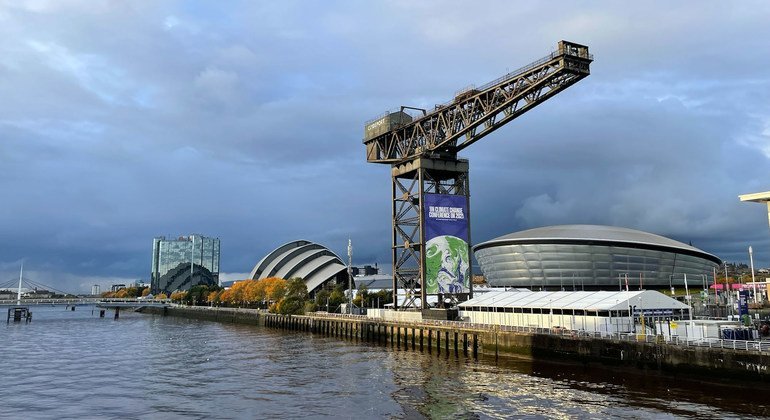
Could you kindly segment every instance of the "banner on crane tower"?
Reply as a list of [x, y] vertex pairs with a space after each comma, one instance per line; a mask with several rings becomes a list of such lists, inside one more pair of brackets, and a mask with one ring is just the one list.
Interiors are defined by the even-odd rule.
[[469, 289], [470, 266], [468, 237], [467, 198], [461, 195], [435, 194], [424, 194], [425, 242], [426, 294], [450, 293], [467, 293]]

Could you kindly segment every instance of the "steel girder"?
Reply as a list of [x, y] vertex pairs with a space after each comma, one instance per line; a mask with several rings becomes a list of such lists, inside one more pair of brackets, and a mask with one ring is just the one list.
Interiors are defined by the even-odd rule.
[[[427, 296], [423, 287], [426, 275], [424, 250], [425, 234], [423, 204], [425, 194], [440, 194], [463, 195], [469, 202], [468, 161], [463, 159], [442, 159], [417, 158], [392, 167], [392, 242], [394, 307], [416, 307], [416, 301], [420, 299], [422, 308], [427, 308]], [[399, 290], [405, 294], [403, 302], [399, 302]], [[468, 243], [470, 256], [470, 226], [468, 226]], [[466, 220], [470, 220], [470, 208], [468, 213]], [[454, 301], [457, 297], [447, 296]]]
[[560, 41], [556, 52], [481, 87], [467, 89], [459, 93], [452, 102], [442, 105], [437, 105], [435, 110], [407, 124], [365, 142], [367, 146], [367, 161], [375, 163], [397, 163], [420, 155], [454, 157], [461, 150], [562, 91], [590, 74], [590, 64], [593, 59], [586, 46], [568, 42]]

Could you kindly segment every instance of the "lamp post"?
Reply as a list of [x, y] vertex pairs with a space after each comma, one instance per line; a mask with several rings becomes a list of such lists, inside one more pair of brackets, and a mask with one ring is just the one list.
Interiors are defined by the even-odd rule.
[[352, 286], [352, 242], [349, 237], [348, 248], [348, 306], [348, 313], [352, 315], [352, 297], [353, 293]]
[[692, 327], [693, 316], [692, 312], [691, 297], [689, 293], [688, 285], [687, 280], [687, 276], [685, 272], [684, 275], [684, 282], [688, 307], [689, 313], [689, 325], [691, 329]]

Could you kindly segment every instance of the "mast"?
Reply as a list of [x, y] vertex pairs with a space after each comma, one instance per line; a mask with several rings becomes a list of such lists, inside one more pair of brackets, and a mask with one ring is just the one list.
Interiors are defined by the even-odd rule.
[[21, 289], [22, 285], [23, 267], [23, 262], [22, 260], [21, 266], [19, 280], [19, 284], [17, 292], [17, 305], [20, 305], [21, 303]]

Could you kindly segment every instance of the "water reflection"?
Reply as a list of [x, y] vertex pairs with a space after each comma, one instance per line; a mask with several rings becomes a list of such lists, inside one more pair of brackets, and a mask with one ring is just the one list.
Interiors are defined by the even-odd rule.
[[626, 418], [739, 418], [768, 416], [767, 402], [746, 402], [747, 389], [729, 388], [662, 376], [640, 376], [632, 372], [535, 361], [476, 361], [460, 356], [405, 350], [307, 334], [294, 334], [262, 328], [121, 312], [121, 319], [101, 318], [82, 307], [71, 313], [55, 308], [38, 308], [32, 324], [5, 326], [0, 333], [1, 367], [6, 381], [0, 391], [4, 418], [265, 418], [269, 417], [416, 418], [502, 418], [506, 417], [593, 418], [619, 417]]

